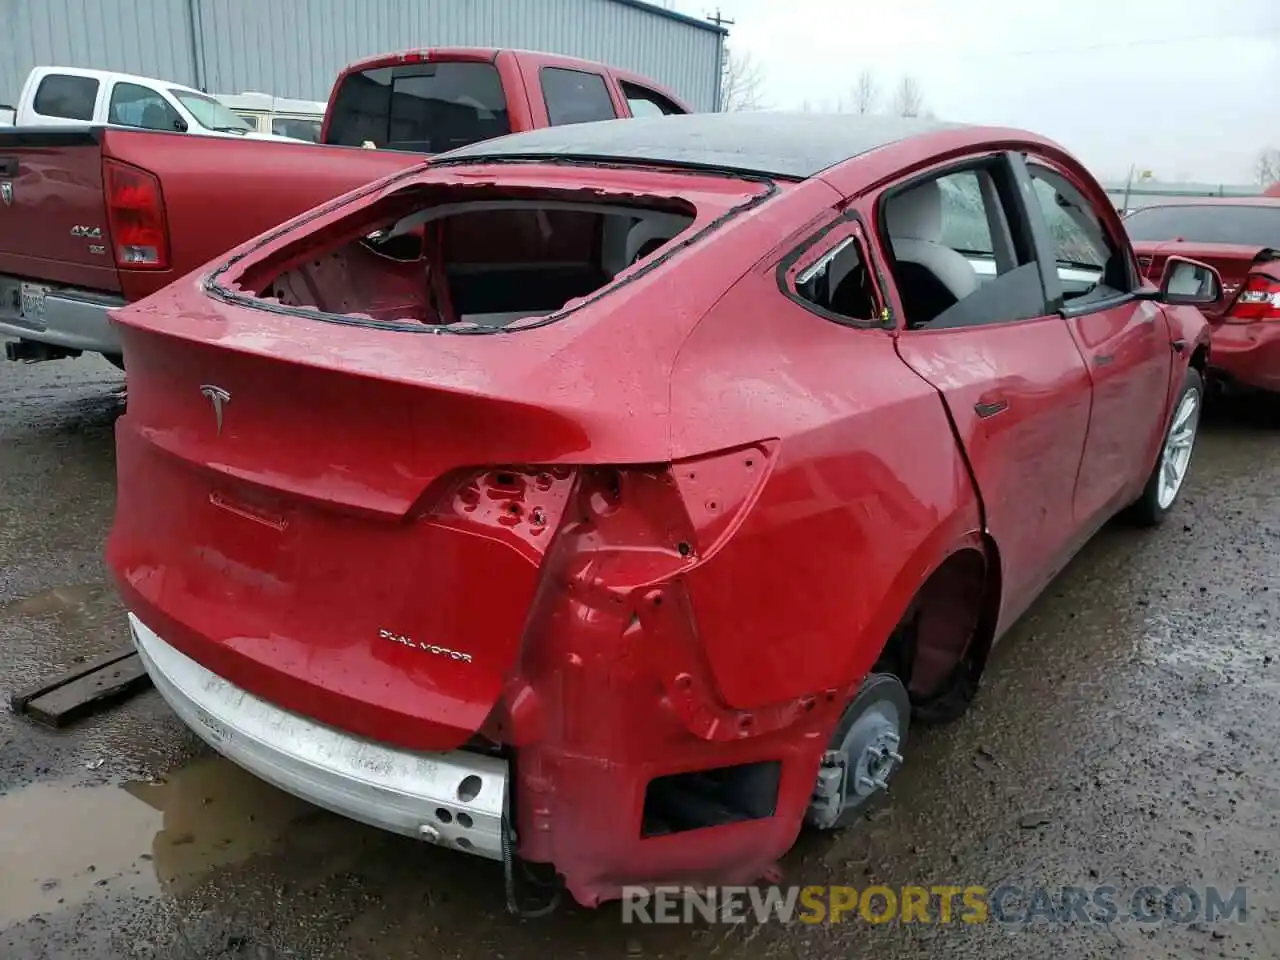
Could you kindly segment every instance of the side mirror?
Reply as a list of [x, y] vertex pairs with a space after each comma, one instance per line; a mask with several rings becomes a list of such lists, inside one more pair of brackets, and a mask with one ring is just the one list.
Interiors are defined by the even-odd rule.
[[176, 131], [181, 132], [187, 132], [189, 128], [187, 121], [180, 117], [179, 117], [174, 120], [173, 125]]
[[1222, 297], [1223, 281], [1219, 272], [1209, 265], [1173, 254], [1166, 261], [1160, 284], [1160, 300], [1165, 303], [1177, 305], [1193, 305], [1202, 306], [1215, 303]]

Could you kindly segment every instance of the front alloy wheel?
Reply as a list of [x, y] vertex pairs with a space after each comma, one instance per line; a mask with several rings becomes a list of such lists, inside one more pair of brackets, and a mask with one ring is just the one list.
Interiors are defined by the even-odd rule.
[[1177, 399], [1159, 458], [1140, 498], [1134, 503], [1131, 511], [1135, 520], [1142, 525], [1152, 526], [1161, 523], [1175, 503], [1188, 473], [1203, 406], [1204, 384], [1200, 373], [1193, 368], [1187, 371], [1182, 390]]

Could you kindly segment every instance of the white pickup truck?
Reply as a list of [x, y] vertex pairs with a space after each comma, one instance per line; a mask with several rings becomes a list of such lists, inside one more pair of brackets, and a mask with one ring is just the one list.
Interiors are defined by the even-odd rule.
[[299, 138], [259, 132], [215, 97], [173, 82], [109, 71], [53, 66], [35, 67], [28, 76], [13, 111], [12, 125], [17, 127], [116, 126], [217, 137], [234, 137], [260, 140], [295, 141]]

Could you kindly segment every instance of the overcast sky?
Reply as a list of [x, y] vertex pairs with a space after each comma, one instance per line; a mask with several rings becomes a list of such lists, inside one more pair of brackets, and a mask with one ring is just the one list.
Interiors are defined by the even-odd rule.
[[[730, 49], [747, 53], [761, 66], [763, 100], [777, 110], [836, 103], [868, 68], [878, 76], [886, 103], [904, 71], [918, 78], [927, 108], [943, 119], [1024, 127], [1056, 139], [1080, 157], [1101, 178], [1123, 178], [1132, 163], [1152, 170], [1156, 178], [1251, 183], [1256, 156], [1263, 147], [1280, 148], [1280, 0], [965, 0], [718, 0], [722, 16], [737, 21], [730, 28]], [[716, 9], [714, 0], [671, 0], [677, 10], [699, 16]]]

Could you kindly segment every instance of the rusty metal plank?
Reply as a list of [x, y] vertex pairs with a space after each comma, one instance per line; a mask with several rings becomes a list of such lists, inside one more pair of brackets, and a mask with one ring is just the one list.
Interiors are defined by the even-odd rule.
[[46, 679], [24, 690], [14, 693], [9, 700], [13, 712], [22, 713], [30, 701], [66, 684], [111, 665], [134, 654], [134, 649], [130, 646], [121, 648], [104, 655], [87, 660], [54, 677]]
[[141, 660], [136, 653], [130, 653], [117, 660], [56, 686], [47, 692], [28, 700], [24, 711], [32, 720], [51, 727], [61, 727], [85, 715], [146, 688], [151, 681]]

